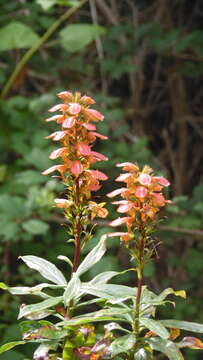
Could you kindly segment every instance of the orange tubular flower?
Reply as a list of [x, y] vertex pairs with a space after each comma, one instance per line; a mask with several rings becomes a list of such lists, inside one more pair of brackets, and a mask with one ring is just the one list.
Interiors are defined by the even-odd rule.
[[141, 172], [137, 165], [132, 163], [123, 163], [116, 166], [121, 167], [127, 172], [120, 175], [116, 178], [116, 181], [124, 182], [127, 186], [113, 191], [107, 195], [109, 198], [119, 195], [124, 199], [112, 203], [119, 205], [117, 210], [120, 214], [125, 213], [126, 217], [120, 217], [110, 223], [111, 226], [116, 227], [123, 224], [127, 225], [127, 233], [123, 233], [117, 232], [109, 234], [110, 237], [119, 236], [122, 241], [128, 246], [130, 241], [134, 239], [134, 231], [143, 232], [143, 229], [152, 224], [156, 219], [157, 211], [171, 201], [166, 200], [162, 192], [163, 188], [169, 186], [170, 184], [168, 180], [161, 176], [154, 176], [151, 167], [145, 166]]
[[[71, 92], [63, 91], [58, 94], [58, 97], [64, 102], [56, 105], [49, 109], [50, 112], [60, 111], [60, 115], [54, 115], [46, 119], [47, 122], [55, 121], [56, 123], [61, 125], [61, 129], [46, 137], [54, 141], [58, 141], [62, 144], [59, 148], [51, 152], [49, 158], [54, 160], [60, 158], [62, 159], [62, 164], [55, 165], [44, 171], [43, 174], [46, 175], [56, 171], [60, 173], [63, 182], [67, 187], [68, 192], [67, 199], [55, 199], [56, 206], [64, 209], [66, 217], [74, 229], [69, 232], [78, 239], [86, 229], [88, 219], [98, 216], [103, 218], [108, 214], [107, 210], [103, 208], [104, 203], [95, 205], [90, 201], [91, 195], [91, 191], [97, 191], [101, 186], [99, 182], [108, 179], [107, 175], [100, 171], [96, 170], [90, 170], [91, 164], [98, 161], [109, 160], [105, 156], [92, 150], [94, 141], [98, 138], [105, 140], [107, 137], [96, 132], [96, 122], [103, 121], [104, 116], [94, 109], [88, 107], [96, 102], [91, 97], [83, 96], [79, 93], [72, 94]], [[76, 205], [70, 207], [69, 202]]]

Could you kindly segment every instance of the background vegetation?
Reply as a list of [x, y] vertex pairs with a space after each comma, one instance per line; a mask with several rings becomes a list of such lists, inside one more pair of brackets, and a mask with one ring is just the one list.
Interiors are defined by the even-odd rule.
[[[50, 127], [42, 121], [48, 116], [47, 109], [56, 102], [55, 93], [64, 90], [78, 90], [96, 98], [99, 110], [107, 117], [100, 127], [101, 132], [109, 136], [109, 140], [103, 144], [98, 142], [97, 147], [111, 160], [100, 165], [112, 180], [101, 190], [100, 197], [114, 188], [113, 180], [118, 173], [114, 166], [119, 161], [137, 161], [141, 164], [149, 163], [169, 178], [172, 184], [169, 196], [175, 200], [168, 210], [165, 220], [157, 237], [163, 243], [158, 247], [159, 259], [148, 265], [145, 275], [149, 285], [156, 293], [166, 286], [187, 290], [188, 296], [187, 301], [179, 300], [175, 309], [170, 306], [162, 310], [165, 316], [194, 321], [203, 322], [202, 302], [203, 290], [203, 279], [201, 275], [203, 268], [202, 254], [203, 248], [203, 192], [201, 162], [203, 157], [202, 144], [203, 132], [202, 121], [203, 30], [201, 26], [203, 19], [203, 5], [201, 1], [137, 0], [85, 0], [81, 2], [74, 0], [29, 0], [7, 1], [1, 0], [0, 31], [0, 80], [2, 91], [0, 106], [0, 235], [1, 279], [11, 285], [35, 284], [38, 275], [28, 269], [16, 258], [20, 255], [35, 254], [56, 262], [56, 254], [62, 253], [70, 255], [72, 251], [71, 245], [66, 244], [66, 232], [61, 215], [52, 207], [55, 194], [62, 194], [63, 190], [54, 178], [41, 176], [41, 171], [49, 167], [48, 153], [55, 147], [44, 137], [50, 133]], [[1, 319], [0, 330], [2, 343], [19, 338], [19, 329], [13, 324], [18, 312], [18, 298], [12, 298], [6, 293], [1, 293]], [[122, 269], [129, 260], [123, 248], [119, 247], [118, 240], [110, 240], [108, 254], [93, 272], [99, 272], [99, 267], [117, 270]], [[4, 354], [1, 359], [23, 360], [31, 358], [30, 349], [17, 350]], [[109, 230], [107, 223], [101, 223], [96, 233], [96, 239], [90, 244], [91, 248], [101, 234]], [[200, 359], [199, 352], [189, 351], [188, 359]], [[123, 277], [123, 281], [133, 282], [130, 277]], [[112, 218], [115, 210], [109, 206]], [[17, 65], [14, 75], [10, 77]]]

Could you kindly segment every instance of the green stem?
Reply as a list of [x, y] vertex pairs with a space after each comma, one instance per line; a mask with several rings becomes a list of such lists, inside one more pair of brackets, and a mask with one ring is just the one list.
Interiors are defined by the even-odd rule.
[[4, 87], [2, 91], [1, 96], [2, 99], [6, 98], [6, 97], [14, 82], [17, 76], [23, 67], [29, 60], [35, 52], [39, 49], [41, 45], [45, 43], [51, 35], [55, 32], [58, 27], [81, 7], [89, 0], [81, 0], [81, 2], [77, 5], [69, 9], [57, 20], [53, 23], [38, 41], [26, 52], [22, 58], [18, 63], [15, 68]]
[[138, 270], [137, 291], [135, 309], [135, 325], [134, 323], [135, 334], [138, 339], [139, 336], [139, 329], [140, 323], [139, 325], [140, 309], [140, 305], [142, 289], [143, 279], [144, 258], [145, 239], [143, 235], [142, 237], [139, 246], [138, 265]]

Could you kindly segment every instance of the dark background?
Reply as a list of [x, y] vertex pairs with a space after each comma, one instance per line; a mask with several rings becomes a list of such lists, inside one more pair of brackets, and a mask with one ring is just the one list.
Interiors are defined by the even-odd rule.
[[[202, 77], [203, 73], [203, 1], [171, 0], [89, 0], [67, 20], [63, 22], [23, 65], [8, 89], [8, 80], [16, 66], [20, 64], [22, 57], [49, 28], [58, 19], [78, 1], [56, 0], [14, 0], [8, 1], [0, 0], [0, 83], [3, 90], [0, 105], [0, 236], [1, 279], [11, 285], [34, 285], [40, 277], [17, 260], [18, 255], [32, 254], [44, 257], [62, 267], [56, 256], [60, 254], [72, 255], [72, 247], [65, 242], [67, 238], [65, 228], [60, 226], [63, 221], [62, 215], [53, 208], [53, 199], [64, 191], [55, 178], [41, 176], [41, 171], [54, 164], [48, 158], [49, 152], [56, 147], [44, 137], [57, 127], [44, 123], [43, 119], [48, 117], [47, 109], [58, 101], [54, 95], [61, 90], [79, 91], [95, 98], [99, 110], [105, 114], [105, 121], [99, 125], [99, 130], [110, 137], [108, 141], [99, 141], [95, 148], [109, 157], [109, 161], [98, 165], [111, 179], [94, 198], [106, 201], [105, 194], [118, 186], [112, 182], [119, 172], [114, 166], [117, 162], [136, 161], [141, 165], [148, 164], [172, 181], [168, 195], [174, 202], [163, 215], [165, 219], [156, 235], [161, 244], [158, 249], [159, 258], [146, 266], [145, 281], [154, 292], [158, 293], [166, 287], [187, 290], [187, 300], [178, 299], [175, 309], [170, 305], [163, 307], [158, 315], [162, 317], [203, 322], [202, 306], [203, 288], [202, 270], [203, 238], [203, 187], [202, 183], [203, 93]], [[17, 339], [20, 335], [16, 321], [19, 303], [30, 300], [21, 299], [2, 292], [0, 305], [1, 319], [0, 330], [1, 343]], [[109, 251], [103, 260], [91, 271], [91, 275], [104, 269], [122, 270], [130, 265], [127, 253], [119, 244], [118, 239], [109, 240]], [[5, 354], [0, 359], [25, 360], [31, 359], [30, 348], [20, 348]], [[101, 234], [109, 230], [107, 223], [100, 223], [90, 247], [97, 242]], [[185, 357], [191, 360], [203, 358], [199, 351], [191, 350]], [[126, 274], [119, 282], [133, 284], [134, 279]], [[115, 218], [115, 210], [109, 205], [110, 218]]]

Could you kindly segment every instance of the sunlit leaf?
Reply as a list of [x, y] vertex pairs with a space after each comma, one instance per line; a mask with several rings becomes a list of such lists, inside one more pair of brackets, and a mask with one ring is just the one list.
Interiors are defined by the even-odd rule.
[[18, 319], [28, 316], [32, 316], [32, 314], [42, 312], [42, 311], [50, 308], [56, 305], [63, 300], [61, 296], [59, 297], [52, 297], [43, 301], [39, 303], [28, 305], [21, 307], [19, 312]]
[[66, 288], [63, 296], [64, 300], [64, 305], [67, 306], [68, 306], [69, 302], [76, 297], [77, 297], [80, 291], [81, 287], [81, 283], [76, 273], [73, 273], [72, 277]]
[[100, 240], [97, 246], [94, 247], [92, 251], [88, 254], [78, 268], [76, 272], [77, 275], [79, 276], [86, 272], [87, 271], [97, 263], [102, 257], [106, 251], [106, 242], [107, 236], [105, 235], [103, 235]]
[[183, 330], [195, 332], [199, 333], [203, 333], [203, 324], [199, 324], [199, 323], [185, 321], [175, 320], [171, 319], [173, 320], [161, 320], [158, 322], [165, 326], [171, 328], [177, 328]]
[[159, 322], [155, 320], [148, 318], [146, 318], [142, 317], [141, 319], [140, 317], [140, 322], [143, 326], [151, 331], [152, 331], [159, 336], [164, 339], [168, 339], [170, 335], [169, 333], [163, 325]]
[[169, 340], [165, 340], [158, 337], [154, 337], [147, 340], [148, 344], [155, 350], [160, 352], [164, 354], [171, 360], [184, 360], [183, 356], [180, 351], [176, 345], [176, 344]]
[[41, 275], [45, 278], [58, 285], [65, 285], [68, 283], [67, 282], [60, 270], [58, 270], [56, 266], [48, 261], [42, 258], [31, 255], [26, 255], [26, 256], [19, 257], [25, 262], [27, 266], [40, 272]]

